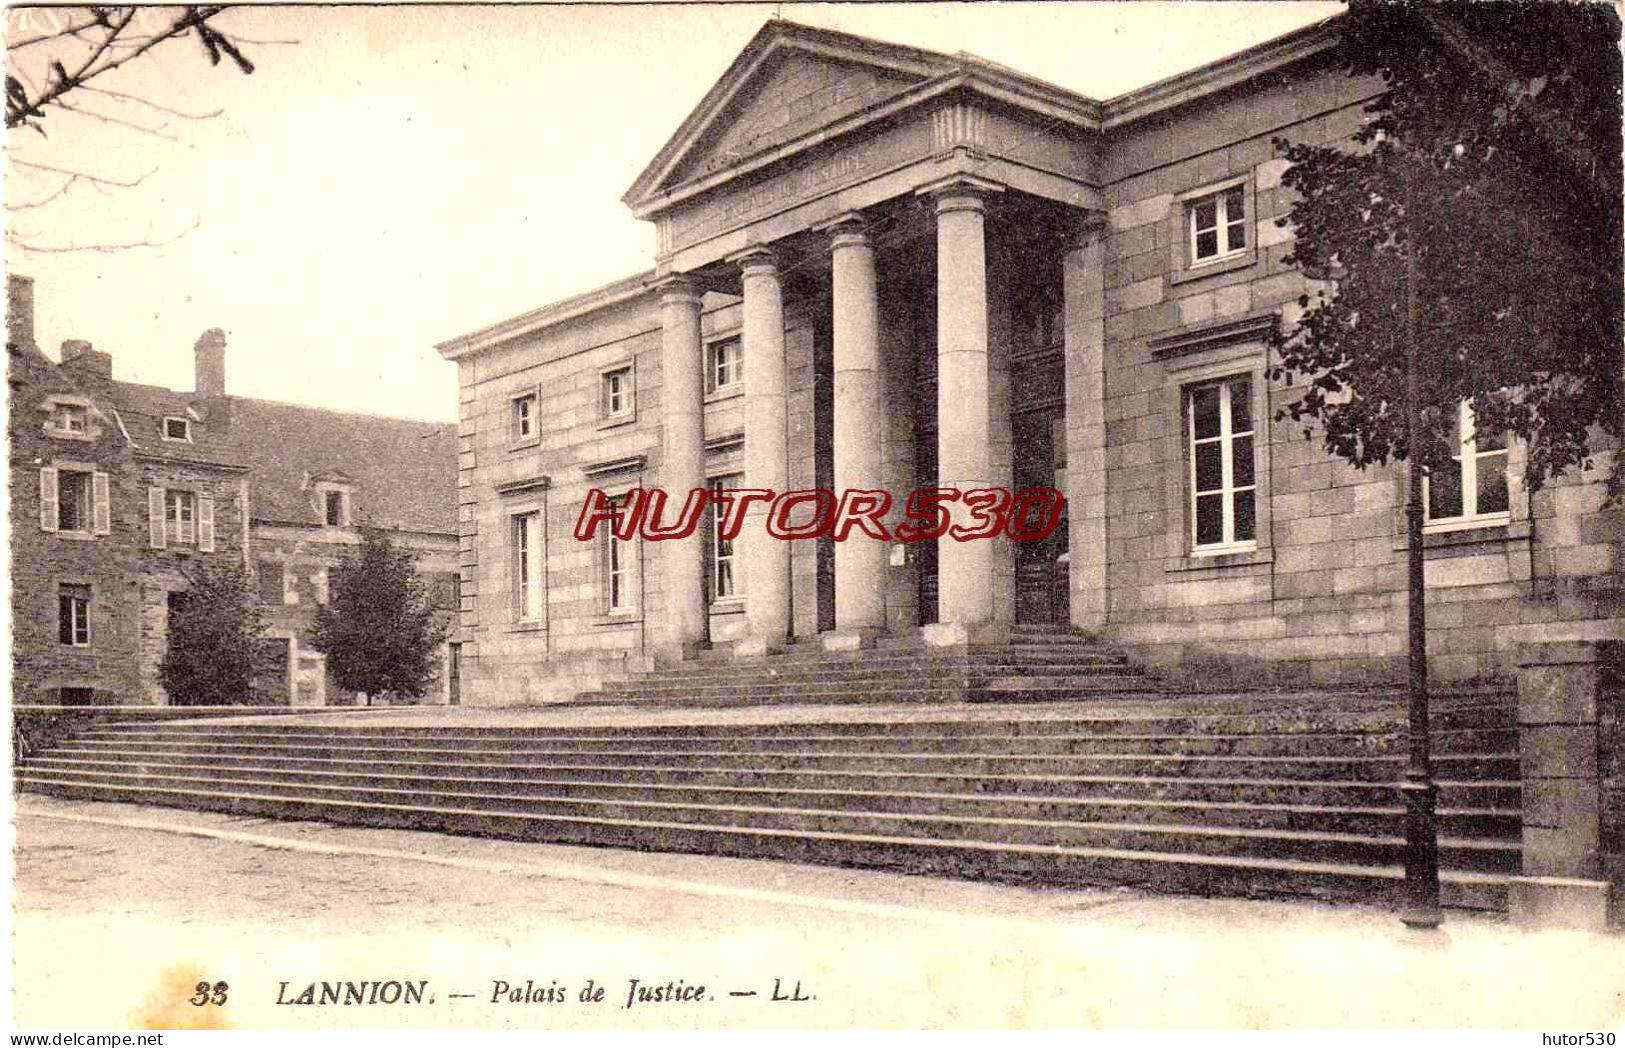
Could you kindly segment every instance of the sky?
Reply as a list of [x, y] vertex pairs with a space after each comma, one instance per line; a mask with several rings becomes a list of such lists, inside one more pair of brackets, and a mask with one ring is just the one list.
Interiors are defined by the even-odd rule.
[[[445, 422], [456, 419], [456, 368], [439, 357], [434, 344], [647, 268], [654, 258], [653, 226], [634, 219], [619, 198], [760, 26], [772, 16], [940, 51], [969, 51], [1094, 98], [1107, 98], [1197, 66], [1339, 11], [1334, 3], [1097, 3], [759, 4], [237, 8], [217, 23], [243, 39], [255, 73], [210, 66], [195, 41], [174, 42], [109, 75], [106, 85], [183, 112], [221, 115], [192, 121], [102, 96], [93, 105], [121, 118], [166, 124], [169, 141], [68, 112], [49, 116], [46, 137], [25, 132], [7, 141], [7, 207], [41, 200], [65, 180], [14, 160], [140, 183], [128, 190], [77, 185], [45, 207], [8, 211], [10, 238], [40, 248], [149, 242], [162, 245], [108, 252], [6, 250], [6, 269], [36, 278], [37, 340], [53, 357], [62, 339], [85, 339], [112, 355], [115, 378], [191, 390], [193, 345], [201, 331], [218, 326], [227, 333], [227, 388], [234, 394]], [[37, 33], [62, 11], [8, 10], [10, 39]]]

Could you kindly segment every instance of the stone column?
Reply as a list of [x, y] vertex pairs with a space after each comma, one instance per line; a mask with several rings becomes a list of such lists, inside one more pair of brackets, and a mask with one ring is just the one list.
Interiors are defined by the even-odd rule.
[[1522, 876], [1512, 879], [1508, 905], [1515, 922], [1528, 925], [1556, 925], [1600, 930], [1609, 924], [1612, 894], [1613, 921], [1620, 921], [1621, 892], [1625, 892], [1625, 826], [1620, 807], [1625, 768], [1620, 750], [1622, 673], [1625, 669], [1625, 641], [1535, 643], [1523, 645], [1518, 658], [1518, 730], [1522, 786]]
[[[988, 293], [984, 215], [986, 197], [1002, 187], [977, 179], [959, 175], [919, 191], [934, 197], [937, 229], [938, 403], [938, 486], [966, 490], [989, 487], [992, 479], [989, 451]], [[993, 620], [993, 547], [990, 541], [976, 540], [961, 542], [945, 537], [938, 541], [938, 623], [924, 628], [927, 644], [962, 645], [985, 633]], [[968, 523], [969, 515], [962, 503], [954, 504], [954, 523]]]
[[[745, 486], [783, 492], [787, 487], [787, 423], [785, 337], [782, 286], [776, 257], [768, 248], [755, 248], [734, 258], [740, 266], [743, 286], [742, 325], [745, 396]], [[734, 645], [736, 654], [751, 655], [783, 650], [790, 632], [791, 559], [789, 543], [773, 539], [765, 530], [769, 504], [751, 503], [738, 539], [748, 626], [747, 634]]]
[[[855, 489], [878, 490], [884, 488], [881, 445], [883, 432], [878, 311], [874, 250], [859, 216], [853, 213], [831, 224], [833, 351], [833, 463], [836, 494]], [[835, 543], [835, 587], [836, 631], [824, 640], [826, 648], [851, 648], [869, 644], [885, 625], [884, 590], [888, 545], [854, 527], [844, 541]]]
[[1069, 603], [1071, 624], [1088, 630], [1105, 626], [1108, 610], [1105, 435], [1104, 286], [1103, 276], [1106, 224], [1100, 212], [1080, 213], [1063, 257], [1067, 467], [1069, 515]]
[[[662, 332], [662, 403], [663, 459], [659, 479], [670, 500], [680, 505], [691, 489], [705, 486], [703, 427], [703, 349], [701, 339], [701, 293], [692, 281], [678, 274], [660, 285]], [[706, 605], [702, 532], [698, 530], [690, 537], [659, 542], [663, 552], [664, 631], [659, 644], [660, 653], [667, 658], [689, 657], [708, 640], [708, 609]]]

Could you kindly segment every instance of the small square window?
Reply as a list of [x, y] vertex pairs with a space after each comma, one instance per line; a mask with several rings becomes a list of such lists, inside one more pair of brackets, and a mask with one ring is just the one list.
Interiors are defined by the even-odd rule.
[[191, 442], [190, 420], [182, 417], [166, 417], [163, 422], [165, 440], [184, 441]]
[[90, 642], [90, 631], [89, 614], [91, 595], [90, 587], [82, 584], [62, 584], [59, 591], [59, 641], [63, 646], [86, 647]]
[[532, 393], [513, 398], [511, 405], [511, 437], [514, 442], [527, 442], [537, 438], [537, 395]]
[[607, 419], [630, 418], [635, 412], [635, 396], [632, 367], [628, 366], [603, 373], [601, 380], [601, 414]]
[[87, 408], [81, 405], [65, 405], [57, 405], [54, 417], [55, 428], [65, 433], [78, 434], [83, 434], [87, 431], [88, 413]]
[[1247, 249], [1246, 197], [1243, 185], [1235, 185], [1212, 194], [1196, 198], [1187, 202], [1187, 223], [1191, 263], [1197, 264], [1234, 256]]
[[717, 392], [732, 389], [742, 381], [743, 366], [742, 343], [738, 337], [710, 343], [707, 348], [707, 392]]

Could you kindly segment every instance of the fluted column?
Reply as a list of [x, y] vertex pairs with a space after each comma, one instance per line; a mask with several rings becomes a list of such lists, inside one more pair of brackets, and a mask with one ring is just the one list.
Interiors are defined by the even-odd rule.
[[[937, 229], [938, 403], [938, 485], [966, 491], [991, 486], [989, 393], [988, 298], [985, 211], [986, 197], [1001, 187], [970, 177], [957, 177], [923, 190], [934, 197]], [[990, 540], [956, 541], [946, 536], [938, 541], [938, 625], [927, 630], [927, 639], [941, 643], [964, 643], [993, 621], [993, 547]], [[953, 522], [969, 524], [970, 515], [962, 502], [954, 503]]]
[[[703, 425], [703, 352], [700, 323], [702, 294], [692, 281], [679, 275], [666, 280], [660, 287], [662, 330], [662, 406], [663, 456], [660, 480], [670, 499], [680, 504], [692, 488], [705, 487]], [[664, 634], [660, 646], [664, 655], [675, 658], [691, 654], [708, 639], [708, 611], [706, 600], [702, 534], [698, 530], [691, 536], [657, 543], [663, 551]]]
[[[768, 248], [755, 248], [734, 258], [740, 266], [743, 292], [742, 317], [745, 399], [745, 486], [782, 491], [787, 488], [787, 422], [785, 341], [782, 285], [776, 257]], [[756, 502], [747, 506], [743, 528], [737, 540], [743, 568], [743, 585], [746, 596], [747, 634], [735, 646], [736, 654], [760, 654], [784, 648], [790, 632], [791, 564], [789, 543], [772, 538], [764, 529], [769, 504]]]
[[[833, 341], [833, 461], [836, 492], [884, 489], [882, 465], [882, 407], [878, 310], [874, 249], [859, 215], [847, 215], [831, 226]], [[844, 541], [837, 542], [834, 549], [836, 636], [826, 638], [826, 647], [854, 647], [872, 639], [885, 625], [884, 585], [888, 550], [886, 542], [853, 528]]]

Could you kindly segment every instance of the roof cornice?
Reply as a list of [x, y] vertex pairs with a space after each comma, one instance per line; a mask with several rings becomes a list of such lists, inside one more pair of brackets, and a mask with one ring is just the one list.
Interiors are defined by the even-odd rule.
[[436, 349], [444, 359], [452, 360], [483, 351], [552, 326], [641, 297], [651, 290], [655, 275], [652, 269], [637, 274], [505, 320], [437, 344]]
[[1111, 98], [1102, 104], [1102, 128], [1108, 131], [1135, 121], [1182, 106], [1330, 49], [1337, 42], [1337, 23], [1344, 15], [1337, 14], [1310, 25], [1264, 42], [1208, 64]]

